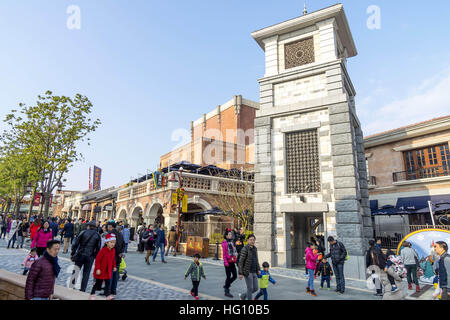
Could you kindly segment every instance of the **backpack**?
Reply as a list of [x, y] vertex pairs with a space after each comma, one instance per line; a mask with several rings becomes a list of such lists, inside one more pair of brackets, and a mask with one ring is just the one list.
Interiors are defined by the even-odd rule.
[[389, 255], [389, 260], [391, 261], [393, 265], [392, 265], [394, 269], [394, 273], [395, 273], [401, 278], [405, 278], [407, 274], [407, 271], [405, 267], [403, 262], [403, 258], [400, 256], [391, 255], [390, 257]]

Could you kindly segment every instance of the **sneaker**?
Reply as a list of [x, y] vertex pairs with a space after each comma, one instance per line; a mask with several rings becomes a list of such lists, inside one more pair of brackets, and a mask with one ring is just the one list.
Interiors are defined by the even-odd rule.
[[239, 295], [239, 299], [242, 300], [244, 300], [245, 296], [244, 298], [243, 294], [240, 293]]
[[341, 294], [344, 294], [344, 291], [340, 291], [337, 293]]
[[110, 296], [106, 297], [106, 300], [114, 300], [115, 299], [114, 295], [108, 295]]
[[166, 261], [162, 261], [162, 263], [168, 263]]
[[199, 300], [199, 297], [197, 296], [195, 296], [195, 300]]
[[314, 290], [311, 290], [310, 292], [312, 296], [317, 296], [317, 295]]
[[193, 296], [194, 296], [194, 294], [191, 290], [190, 295]]
[[[232, 295], [228, 292], [224, 294], [226, 297], [233, 298], [233, 295]], [[255, 300], [256, 300], [256, 299], [255, 298]]]
[[330, 289], [332, 288], [327, 288], [328, 291], [332, 290]]
[[96, 300], [96, 296], [92, 294], [92, 295], [89, 296], [89, 300]]
[[391, 291], [391, 292], [395, 292], [399, 290], [397, 286], [392, 286]]
[[421, 291], [419, 290], [421, 290], [419, 285], [416, 285], [416, 291], [417, 293]]
[[412, 284], [408, 284], [408, 290], [412, 290]]
[[306, 293], [310, 293], [311, 291], [309, 287], [306, 287]]

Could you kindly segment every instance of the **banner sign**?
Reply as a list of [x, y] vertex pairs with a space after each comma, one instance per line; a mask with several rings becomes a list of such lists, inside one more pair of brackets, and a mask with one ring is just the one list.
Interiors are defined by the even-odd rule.
[[33, 206], [39, 206], [41, 203], [41, 193], [35, 193], [35, 196], [33, 202]]
[[177, 205], [177, 193], [173, 193], [172, 196], [172, 205]]
[[155, 171], [153, 174], [154, 185], [158, 188], [160, 188], [164, 187], [165, 182], [165, 178], [162, 172], [160, 171]]
[[186, 194], [183, 196], [182, 205], [182, 211], [183, 213], [187, 213], [188, 209], [188, 196]]
[[93, 185], [93, 189], [97, 191], [101, 189], [100, 182], [101, 184], [101, 168], [94, 166], [94, 171], [93, 176], [94, 174]]

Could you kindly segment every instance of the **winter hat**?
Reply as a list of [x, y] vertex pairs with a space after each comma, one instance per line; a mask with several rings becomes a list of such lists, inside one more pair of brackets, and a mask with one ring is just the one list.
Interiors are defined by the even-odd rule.
[[110, 233], [106, 235], [105, 238], [105, 243], [110, 241], [114, 241], [116, 240], [116, 236], [113, 234]]

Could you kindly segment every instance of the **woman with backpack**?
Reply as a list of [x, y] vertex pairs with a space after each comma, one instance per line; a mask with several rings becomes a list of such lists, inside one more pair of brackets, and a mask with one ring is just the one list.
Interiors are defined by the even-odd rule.
[[411, 243], [404, 241], [402, 250], [400, 255], [403, 259], [405, 267], [407, 271], [408, 290], [412, 290], [412, 282], [414, 282], [416, 286], [416, 292], [420, 292], [420, 287], [418, 281], [417, 272], [417, 268], [419, 261], [418, 256], [416, 252], [412, 247]]

